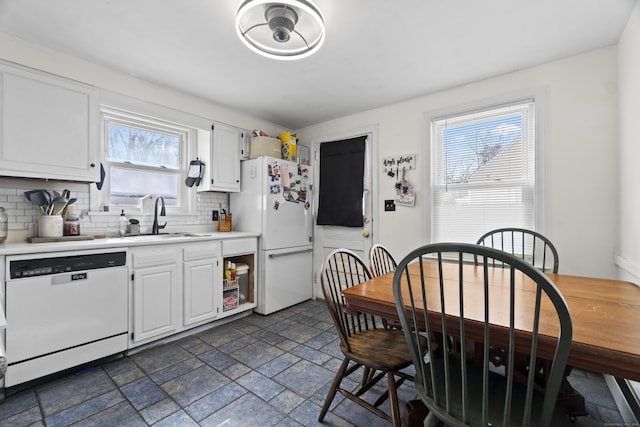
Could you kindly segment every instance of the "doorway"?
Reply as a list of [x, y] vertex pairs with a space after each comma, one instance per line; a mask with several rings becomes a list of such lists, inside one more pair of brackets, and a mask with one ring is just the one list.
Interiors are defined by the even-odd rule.
[[[314, 181], [316, 187], [314, 193], [314, 228], [313, 265], [314, 297], [323, 298], [320, 280], [320, 270], [324, 257], [333, 250], [339, 248], [346, 248], [352, 250], [367, 262], [368, 253], [377, 235], [377, 225], [375, 220], [377, 213], [375, 206], [377, 175], [373, 173], [373, 161], [376, 157], [378, 132], [377, 126], [369, 127], [326, 137], [315, 138], [312, 142]], [[322, 182], [320, 149], [323, 144], [337, 143], [359, 137], [365, 137], [364, 170], [362, 177], [363, 189], [361, 197], [362, 203], [362, 226], [317, 225], [320, 188]]]

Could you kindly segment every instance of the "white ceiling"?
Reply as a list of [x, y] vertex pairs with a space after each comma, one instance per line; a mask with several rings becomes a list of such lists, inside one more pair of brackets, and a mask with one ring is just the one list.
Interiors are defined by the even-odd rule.
[[596, 49], [616, 44], [637, 0], [539, 0], [525, 1], [503, 0], [314, 0], [325, 16], [327, 32], [325, 44], [316, 55], [297, 61], [277, 61], [258, 56], [240, 42], [234, 30], [234, 14], [240, 0], [0, 0], [0, 33], [94, 62], [139, 78], [207, 99], [217, 104], [238, 110], [292, 130], [331, 119], [423, 95]]

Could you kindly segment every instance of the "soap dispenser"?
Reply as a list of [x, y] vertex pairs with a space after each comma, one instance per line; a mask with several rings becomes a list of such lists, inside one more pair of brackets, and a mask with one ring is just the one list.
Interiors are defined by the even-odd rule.
[[128, 222], [124, 212], [124, 210], [120, 211], [122, 212], [119, 218], [118, 226], [118, 230], [121, 237], [127, 233], [127, 228]]

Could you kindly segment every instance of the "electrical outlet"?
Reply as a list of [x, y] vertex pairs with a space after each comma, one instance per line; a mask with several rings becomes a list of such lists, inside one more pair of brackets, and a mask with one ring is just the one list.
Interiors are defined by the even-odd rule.
[[392, 199], [390, 200], [385, 200], [384, 203], [384, 210], [387, 211], [395, 211], [396, 206], [394, 200]]
[[214, 221], [218, 221], [219, 219], [219, 211], [217, 210], [213, 210], [212, 213], [212, 220]]

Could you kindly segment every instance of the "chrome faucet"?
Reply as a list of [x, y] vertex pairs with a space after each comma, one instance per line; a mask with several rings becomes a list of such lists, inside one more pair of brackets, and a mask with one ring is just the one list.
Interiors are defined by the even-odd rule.
[[154, 212], [154, 220], [152, 228], [152, 234], [155, 235], [159, 234], [159, 230], [166, 228], [167, 222], [162, 225], [158, 225], [158, 201], [162, 201], [160, 216], [166, 216], [165, 203], [165, 199], [161, 196], [157, 196], [155, 203]]

